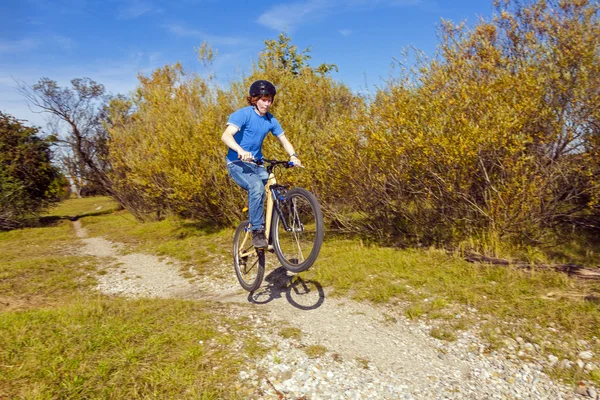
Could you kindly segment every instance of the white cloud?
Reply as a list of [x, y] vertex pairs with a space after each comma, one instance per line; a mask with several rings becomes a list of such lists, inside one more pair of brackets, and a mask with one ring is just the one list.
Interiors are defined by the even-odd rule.
[[258, 21], [260, 24], [278, 31], [287, 30], [292, 30], [294, 26], [304, 23], [308, 19], [317, 17], [319, 12], [324, 13], [335, 5], [335, 1], [327, 0], [310, 0], [308, 1], [276, 6], [275, 7], [259, 16]]
[[180, 24], [167, 24], [163, 26], [170, 32], [178, 36], [185, 37], [193, 37], [203, 41], [205, 41], [212, 45], [238, 46], [250, 43], [247, 39], [239, 37], [220, 36], [208, 34], [198, 30], [188, 28]]
[[70, 38], [56, 34], [47, 34], [42, 37], [19, 39], [21, 40], [5, 41], [0, 41], [0, 54], [6, 54], [25, 53], [43, 47], [45, 48], [50, 47], [57, 47], [63, 50], [71, 50], [76, 47], [76, 42]]
[[165, 24], [167, 25], [163, 25], [166, 27], [168, 31], [178, 36], [183, 36], [181, 37], [189, 36], [198, 37], [202, 36], [202, 32], [199, 31], [194, 29], [190, 29], [181, 25], [177, 24]]
[[339, 30], [339, 33], [344, 36], [350, 36], [352, 34], [352, 30], [348, 29], [341, 29], [343, 30]]
[[161, 12], [162, 10], [156, 7], [152, 4], [148, 2], [141, 0], [128, 0], [126, 5], [119, 8], [118, 13], [118, 19], [134, 19], [146, 14], [153, 13]]
[[367, 7], [387, 7], [391, 6], [402, 7], [418, 7], [432, 9], [437, 7], [437, 2], [434, 0], [308, 0], [291, 4], [278, 5], [260, 15], [257, 20], [257, 22], [267, 27], [280, 31], [291, 31], [295, 26], [304, 24], [315, 19], [325, 18], [331, 15], [341, 12], [345, 12]]
[[76, 47], [76, 45], [75, 41], [70, 38], [64, 36], [58, 35], [52, 35], [50, 38], [54, 43], [64, 50], [71, 50]]
[[11, 53], [25, 52], [36, 48], [39, 44], [39, 42], [33, 39], [20, 39], [22, 40], [10, 41], [0, 41], [0, 54]]

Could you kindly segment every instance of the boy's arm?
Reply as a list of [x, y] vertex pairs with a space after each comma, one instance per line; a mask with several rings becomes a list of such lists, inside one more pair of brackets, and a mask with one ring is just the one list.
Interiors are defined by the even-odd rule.
[[282, 134], [278, 136], [278, 138], [283, 147], [290, 157], [290, 161], [291, 161], [296, 165], [301, 166], [301, 162], [296, 153], [293, 146], [289, 141], [285, 135], [286, 134]]
[[235, 140], [233, 136], [238, 132], [239, 128], [234, 125], [229, 124], [223, 133], [221, 139], [227, 146], [238, 153], [238, 157], [243, 161], [249, 161], [253, 160], [252, 153], [244, 150]]

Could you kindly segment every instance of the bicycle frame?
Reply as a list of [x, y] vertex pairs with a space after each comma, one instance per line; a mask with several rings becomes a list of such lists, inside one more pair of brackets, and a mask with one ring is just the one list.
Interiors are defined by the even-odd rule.
[[[316, 197], [310, 192], [303, 188], [295, 187], [288, 190], [287, 186], [278, 184], [274, 172], [277, 167], [290, 168], [296, 166], [288, 161], [263, 159], [257, 162], [258, 165], [266, 164], [267, 179], [264, 187], [265, 193], [265, 233], [268, 240], [266, 248], [255, 248], [252, 243], [252, 233], [248, 220], [239, 224], [235, 231], [234, 238], [234, 252], [233, 259], [235, 272], [240, 283], [244, 289], [251, 292], [257, 289], [260, 285], [264, 276], [265, 266], [265, 250], [275, 253], [283, 268], [294, 273], [299, 273], [305, 271], [313, 265], [317, 258], [323, 239], [324, 226], [322, 213]], [[308, 223], [308, 234], [305, 235], [305, 223]]]
[[[270, 239], [271, 223], [274, 210], [274, 199], [273, 194], [271, 188], [278, 183], [277, 182], [273, 171], [270, 171], [268, 178], [266, 186], [265, 184], [266, 197], [265, 201], [266, 205], [265, 224], [265, 238]], [[251, 246], [249, 251], [240, 253], [239, 257], [250, 257], [256, 255], [255, 249]], [[251, 235], [249, 231], [247, 231], [242, 242], [239, 248], [245, 248], [246, 242], [251, 239]], [[272, 242], [268, 246], [267, 250], [272, 250], [273, 248]]]

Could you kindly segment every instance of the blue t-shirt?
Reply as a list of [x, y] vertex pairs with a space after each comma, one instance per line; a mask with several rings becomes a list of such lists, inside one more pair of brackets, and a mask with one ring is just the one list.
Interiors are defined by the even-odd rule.
[[[233, 136], [235, 140], [243, 149], [252, 153], [255, 159], [262, 159], [262, 144], [267, 134], [270, 132], [277, 137], [281, 136], [284, 132], [279, 123], [273, 115], [268, 113], [264, 116], [258, 115], [253, 106], [247, 106], [231, 114], [226, 125], [234, 125], [240, 130]], [[230, 148], [227, 157], [227, 163], [238, 160], [238, 153]]]

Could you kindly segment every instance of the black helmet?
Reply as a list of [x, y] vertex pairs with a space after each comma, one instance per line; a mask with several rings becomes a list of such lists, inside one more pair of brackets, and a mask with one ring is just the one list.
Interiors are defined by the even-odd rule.
[[249, 91], [249, 95], [253, 97], [256, 96], [261, 96], [270, 95], [275, 96], [276, 92], [275, 86], [270, 82], [266, 80], [257, 80], [250, 85]]

